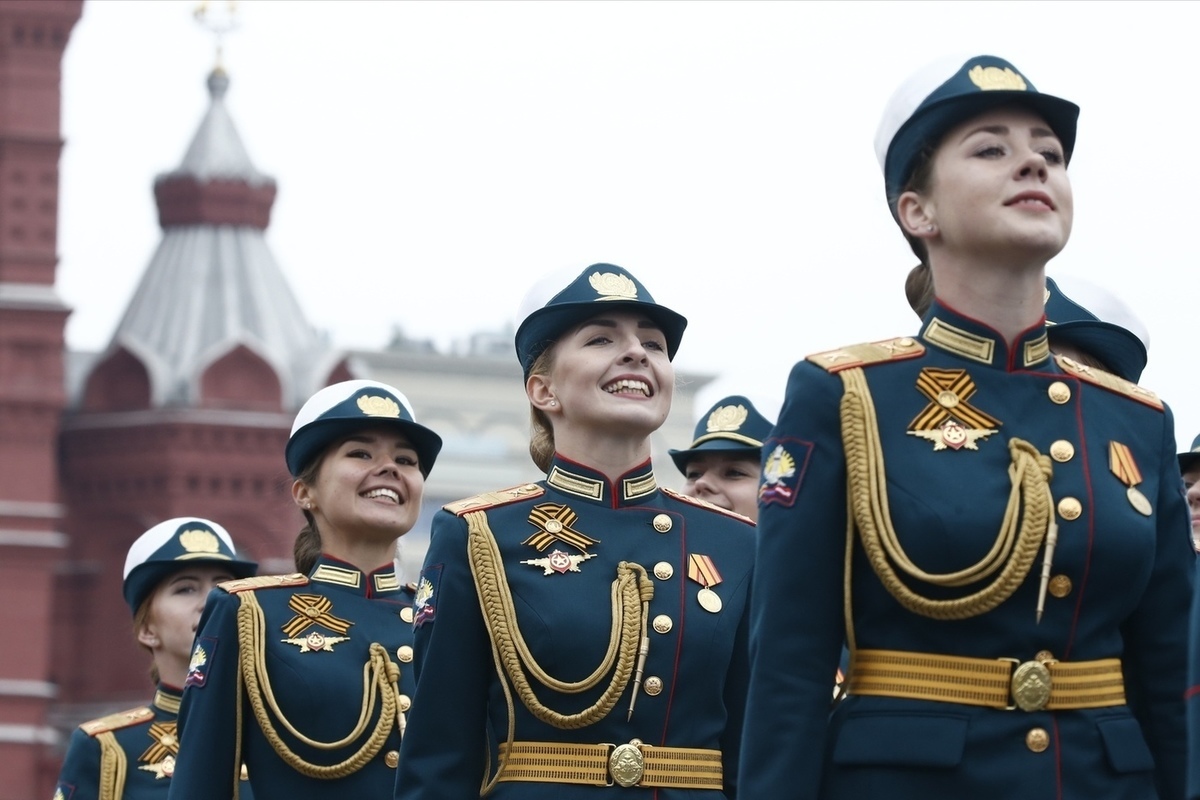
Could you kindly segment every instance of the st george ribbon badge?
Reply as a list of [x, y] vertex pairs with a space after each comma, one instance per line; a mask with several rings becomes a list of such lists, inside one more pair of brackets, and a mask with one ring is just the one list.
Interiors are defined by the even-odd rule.
[[968, 401], [977, 391], [973, 380], [963, 369], [942, 369], [926, 367], [921, 370], [915, 386], [930, 402], [909, 424], [908, 434], [926, 439], [933, 443], [935, 451], [961, 449], [978, 450], [977, 441], [986, 439], [997, 432], [1001, 423], [997, 419], [971, 405]]
[[711, 589], [722, 582], [721, 576], [710, 556], [698, 554], [688, 554], [688, 578], [702, 586], [697, 595], [697, 600], [704, 609], [711, 613], [717, 613], [721, 611], [723, 604], [720, 597]]
[[1126, 494], [1128, 500], [1133, 508], [1144, 516], [1150, 516], [1153, 511], [1152, 505], [1146, 496], [1136, 487], [1142, 480], [1142, 475], [1128, 446], [1112, 440], [1109, 446], [1109, 469], [1127, 488]]

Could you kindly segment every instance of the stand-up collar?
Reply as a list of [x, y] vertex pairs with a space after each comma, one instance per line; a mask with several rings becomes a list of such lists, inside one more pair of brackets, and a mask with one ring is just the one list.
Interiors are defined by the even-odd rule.
[[181, 690], [163, 683], [159, 683], [156, 690], [152, 703], [153, 706], [160, 711], [172, 715], [178, 715], [180, 708], [182, 694]]
[[356, 567], [326, 554], [322, 554], [309, 575], [310, 580], [315, 583], [330, 585], [367, 597], [399, 593], [403, 588], [396, 574], [394, 562], [389, 563], [370, 573], [364, 573]]
[[1046, 364], [1051, 356], [1044, 319], [1022, 333], [1010, 347], [1002, 335], [984, 323], [961, 314], [935, 299], [924, 318], [920, 338], [926, 344], [970, 361], [1008, 371], [1037, 368]]
[[616, 508], [629, 505], [639, 505], [657, 492], [658, 487], [649, 460], [623, 475], [615, 481], [611, 481], [601, 473], [585, 466], [556, 455], [549, 471], [547, 483], [556, 490], [587, 501]]

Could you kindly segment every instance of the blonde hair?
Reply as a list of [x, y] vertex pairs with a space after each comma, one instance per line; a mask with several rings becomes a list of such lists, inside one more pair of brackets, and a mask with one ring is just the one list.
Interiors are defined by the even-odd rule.
[[[553, 427], [547, 413], [530, 404], [530, 434], [529, 453], [535, 464], [544, 473], [549, 471], [555, 451], [555, 443]], [[554, 360], [554, 346], [552, 345], [537, 356], [529, 371], [529, 375], [548, 375], [553, 368]]]
[[157, 666], [153, 659], [153, 650], [141, 642], [139, 638], [142, 629], [148, 625], [152, 600], [157, 596], [162, 584], [160, 583], [149, 594], [138, 607], [133, 616], [133, 632], [138, 645], [148, 652], [152, 656], [149, 672], [150, 677], [154, 685], [157, 686], [161, 677]]

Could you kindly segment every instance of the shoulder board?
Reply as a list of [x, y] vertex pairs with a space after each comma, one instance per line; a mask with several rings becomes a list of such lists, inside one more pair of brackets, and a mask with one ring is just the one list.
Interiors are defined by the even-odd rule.
[[545, 491], [543, 487], [533, 483], [529, 483], [503, 490], [485, 493], [444, 505], [443, 509], [456, 515], [461, 516], [467, 513], [505, 505], [522, 500], [541, 496]]
[[671, 497], [686, 503], [720, 513], [726, 516], [748, 523], [753, 526], [756, 523], [748, 517], [716, 505], [702, 499], [693, 497], [672, 489], [665, 487], [659, 487], [662, 492]]
[[1055, 355], [1056, 362], [1065, 372], [1087, 382], [1095, 384], [1115, 393], [1123, 395], [1161, 411], [1164, 407], [1163, 403], [1156, 393], [1118, 376], [1097, 368], [1082, 364], [1067, 356]]
[[219, 584], [220, 588], [231, 594], [235, 594], [243, 591], [267, 588], [301, 586], [309, 583], [308, 577], [300, 572], [283, 575], [271, 575], [251, 577], [226, 581]]
[[141, 724], [153, 718], [154, 714], [151, 708], [143, 706], [125, 711], [115, 713], [84, 723], [79, 726], [82, 731], [88, 735], [94, 737], [100, 734]]
[[859, 367], [916, 357], [925, 354], [925, 346], [912, 337], [905, 336], [871, 343], [857, 344], [807, 356], [807, 360], [828, 371], [834, 373], [853, 367]]

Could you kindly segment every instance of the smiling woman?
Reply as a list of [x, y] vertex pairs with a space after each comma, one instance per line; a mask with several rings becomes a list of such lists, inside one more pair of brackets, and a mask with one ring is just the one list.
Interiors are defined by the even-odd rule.
[[205, 610], [190, 663], [180, 717], [181, 757], [171, 797], [225, 799], [238, 796], [234, 777], [243, 759], [258, 797], [380, 797], [392, 791], [400, 743], [413, 692], [412, 589], [399, 584], [393, 561], [397, 539], [412, 527], [419, 513], [424, 482], [442, 446], [438, 435], [416, 422], [407, 398], [393, 387], [372, 381], [347, 381], [322, 389], [306, 402], [297, 416], [284, 454], [294, 480], [292, 493], [307, 522], [296, 539], [296, 574], [260, 577], [226, 584], [213, 594]]
[[402, 751], [395, 796], [407, 800], [479, 796], [532, 800], [594, 797], [614, 790], [631, 799], [731, 798], [736, 795], [737, 758], [746, 675], [746, 617], [753, 530], [747, 519], [659, 487], [650, 465], [650, 438], [670, 411], [674, 382], [673, 363], [687, 320], [655, 301], [632, 273], [613, 265], [597, 264], [567, 277], [557, 273], [533, 288], [526, 300], [515, 340], [532, 416], [531, 456], [548, 475], [544, 481], [487, 493], [447, 505], [436, 517], [417, 596], [417, 700]]

